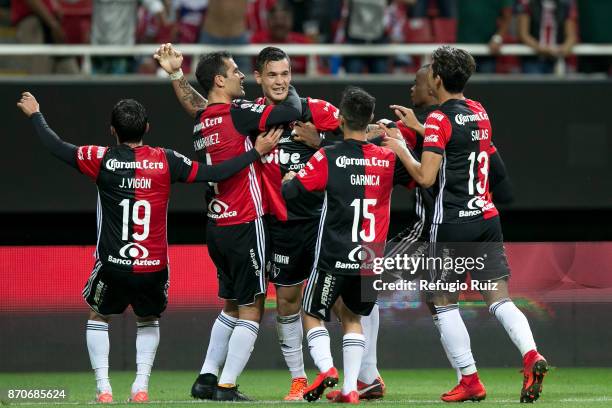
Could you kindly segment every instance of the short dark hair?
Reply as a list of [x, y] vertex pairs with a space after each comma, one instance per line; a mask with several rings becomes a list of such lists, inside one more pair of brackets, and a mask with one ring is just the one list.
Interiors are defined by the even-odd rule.
[[288, 55], [281, 49], [276, 47], [266, 47], [261, 50], [256, 59], [255, 69], [260, 73], [262, 73], [265, 67], [268, 62], [279, 61], [286, 59], [290, 63], [290, 59]]
[[233, 58], [229, 52], [225, 51], [218, 51], [203, 55], [199, 61], [196, 70], [196, 76], [198, 83], [203, 87], [206, 96], [212, 90], [214, 83], [215, 76], [218, 75], [226, 76], [227, 69], [226, 64], [226, 60]]
[[344, 90], [339, 109], [347, 127], [352, 130], [358, 131], [365, 130], [370, 122], [371, 121], [374, 110], [376, 99], [360, 87], [349, 86]]
[[144, 106], [134, 99], [122, 99], [113, 108], [111, 116], [111, 124], [116, 131], [119, 143], [134, 142], [141, 142], [146, 131], [148, 120], [147, 114]]
[[476, 66], [474, 58], [464, 50], [451, 47], [447, 45], [444, 45], [435, 50], [432, 56], [432, 65], [433, 75], [441, 78], [445, 89], [449, 92], [454, 93], [458, 93], [463, 92], [465, 85], [475, 70]]

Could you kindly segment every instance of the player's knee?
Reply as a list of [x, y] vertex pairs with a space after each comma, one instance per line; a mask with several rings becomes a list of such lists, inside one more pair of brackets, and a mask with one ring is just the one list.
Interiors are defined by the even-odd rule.
[[293, 315], [299, 313], [301, 306], [301, 302], [300, 293], [292, 293], [295, 291], [283, 290], [277, 290], [277, 311], [279, 315], [284, 316]]
[[88, 319], [94, 321], [96, 321], [108, 323], [110, 319], [109, 317], [103, 316], [97, 313], [92, 310], [90, 310]]

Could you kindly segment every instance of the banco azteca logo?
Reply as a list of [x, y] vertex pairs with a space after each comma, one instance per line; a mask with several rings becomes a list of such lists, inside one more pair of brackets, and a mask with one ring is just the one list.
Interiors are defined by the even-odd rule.
[[376, 257], [376, 255], [372, 249], [367, 246], [359, 245], [352, 250], [351, 250], [348, 256], [349, 260], [353, 262], [365, 263], [369, 263], [373, 261]]
[[145, 247], [140, 244], [136, 243], [128, 243], [119, 250], [119, 255], [124, 258], [128, 258], [128, 257], [140, 259], [149, 257], [149, 251]]
[[220, 215], [224, 213], [228, 210], [229, 206], [225, 203], [224, 202], [217, 199], [212, 199], [209, 204], [208, 207], [209, 212]]

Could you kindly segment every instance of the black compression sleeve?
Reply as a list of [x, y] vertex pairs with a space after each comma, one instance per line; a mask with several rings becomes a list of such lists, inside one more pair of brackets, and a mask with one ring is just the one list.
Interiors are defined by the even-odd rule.
[[285, 200], [290, 200], [294, 199], [298, 197], [304, 193], [309, 193], [302, 184], [297, 178], [293, 178], [293, 179], [289, 181], [282, 184], [282, 194]]
[[207, 165], [200, 162], [194, 182], [220, 182], [234, 175], [261, 157], [255, 148], [254, 148], [245, 153], [216, 165]]
[[508, 177], [505, 165], [498, 150], [490, 158], [490, 189], [495, 203], [505, 204], [510, 202], [514, 199], [511, 185], [509, 177]]
[[76, 161], [76, 154], [78, 147], [62, 140], [48, 125], [42, 113], [38, 112], [31, 115], [32, 124], [43, 145], [56, 157], [75, 168], [79, 169]]

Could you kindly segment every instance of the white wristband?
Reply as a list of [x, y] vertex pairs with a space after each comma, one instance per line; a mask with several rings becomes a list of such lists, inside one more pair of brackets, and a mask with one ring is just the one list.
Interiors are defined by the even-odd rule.
[[179, 70], [169, 75], [170, 80], [172, 80], [172, 81], [181, 79], [184, 75], [182, 69], [179, 69]]

